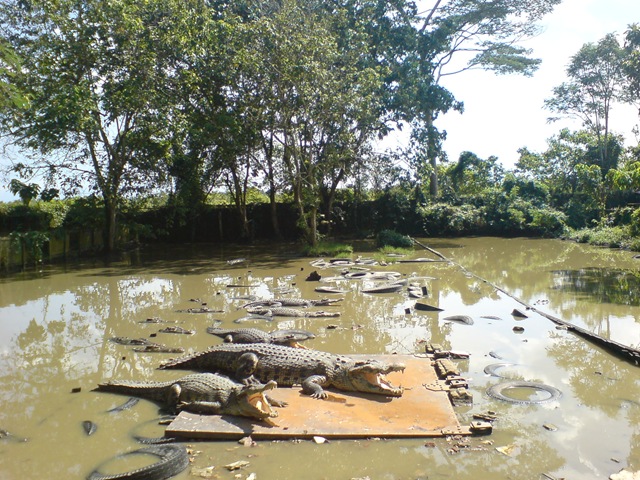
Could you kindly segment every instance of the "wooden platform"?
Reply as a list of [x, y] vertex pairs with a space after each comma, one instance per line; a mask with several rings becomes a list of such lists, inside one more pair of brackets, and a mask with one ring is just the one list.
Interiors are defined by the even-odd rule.
[[300, 388], [278, 388], [272, 392], [271, 397], [290, 403], [287, 407], [277, 409], [280, 416], [263, 422], [240, 417], [195, 414], [183, 412], [166, 428], [166, 435], [170, 436], [209, 439], [238, 439], [248, 435], [255, 439], [307, 438], [317, 436], [328, 438], [368, 438], [435, 437], [453, 434], [468, 435], [470, 431], [469, 427], [462, 427], [458, 421], [446, 391], [435, 391], [427, 389], [424, 385], [435, 383], [438, 379], [429, 359], [406, 355], [369, 355], [365, 357], [405, 363], [407, 367], [404, 373], [391, 373], [387, 378], [395, 385], [402, 385], [406, 390], [401, 398], [393, 398], [370, 394], [361, 394], [328, 389], [329, 398], [324, 400], [314, 399], [301, 393]]

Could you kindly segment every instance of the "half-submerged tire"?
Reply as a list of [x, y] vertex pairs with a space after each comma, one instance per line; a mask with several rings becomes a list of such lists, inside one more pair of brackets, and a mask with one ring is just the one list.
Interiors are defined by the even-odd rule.
[[98, 469], [94, 470], [87, 478], [87, 480], [117, 480], [121, 479], [132, 480], [166, 480], [185, 470], [189, 463], [189, 458], [185, 447], [181, 445], [170, 445], [154, 445], [122, 454], [121, 456], [136, 454], [147, 454], [154, 455], [159, 457], [159, 461], [151, 465], [127, 472], [107, 475], [100, 473]]
[[[486, 391], [487, 395], [496, 399], [517, 404], [539, 404], [551, 401], [560, 398], [562, 394], [561, 391], [554, 387], [545, 384], [533, 382], [514, 380], [493, 385]], [[507, 396], [503, 393], [504, 391], [513, 388], [528, 388], [549, 393], [549, 397], [547, 398], [531, 400], [519, 399]]]

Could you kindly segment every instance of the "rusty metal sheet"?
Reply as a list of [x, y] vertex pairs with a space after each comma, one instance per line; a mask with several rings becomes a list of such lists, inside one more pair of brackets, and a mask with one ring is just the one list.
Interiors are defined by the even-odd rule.
[[346, 392], [328, 389], [329, 398], [324, 400], [314, 399], [301, 393], [300, 387], [280, 388], [273, 391], [271, 396], [275, 399], [288, 402], [288, 406], [278, 409], [279, 417], [262, 422], [241, 417], [195, 414], [183, 412], [166, 428], [166, 435], [171, 436], [207, 439], [238, 438], [249, 435], [255, 439], [306, 438], [316, 436], [331, 438], [359, 438], [374, 437], [389, 438], [412, 437], [434, 437], [452, 434], [469, 435], [470, 429], [460, 425], [450, 401], [446, 390], [428, 389], [424, 385], [438, 383], [438, 379], [429, 359], [408, 355], [368, 355], [365, 357], [405, 362], [407, 367], [404, 373], [395, 372], [388, 375], [390, 382], [406, 387], [403, 396], [398, 398], [389, 398], [377, 395]]

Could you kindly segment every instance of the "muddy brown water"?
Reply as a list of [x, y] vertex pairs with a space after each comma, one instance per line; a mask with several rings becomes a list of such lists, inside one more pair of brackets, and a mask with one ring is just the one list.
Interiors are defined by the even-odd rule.
[[[339, 318], [233, 322], [244, 316], [239, 296], [316, 298], [331, 295], [313, 292], [319, 283], [304, 280], [315, 269], [325, 278], [340, 274], [338, 268], [320, 270], [309, 265], [313, 259], [294, 257], [295, 246], [236, 248], [205, 245], [139, 252], [107, 263], [47, 267], [38, 272], [13, 275], [0, 280], [0, 428], [11, 435], [0, 439], [0, 479], [85, 478], [96, 466], [123, 452], [141, 448], [132, 435], [160, 436], [158, 405], [142, 400], [131, 408], [114, 414], [107, 411], [125, 402], [127, 397], [91, 391], [98, 382], [113, 379], [162, 380], [175, 377], [175, 372], [155, 370], [159, 363], [176, 354], [136, 353], [107, 339], [116, 336], [143, 337], [195, 352], [221, 340], [206, 333], [206, 327], [218, 322], [222, 327], [303, 328], [317, 333], [309, 347], [340, 353], [423, 353], [425, 340], [470, 353], [470, 359], [456, 361], [473, 394], [473, 406], [455, 407], [461, 423], [468, 424], [474, 413], [495, 412], [497, 416], [491, 436], [470, 438], [461, 445], [454, 439], [382, 439], [342, 440], [319, 444], [309, 441], [259, 441], [251, 448], [232, 441], [188, 442], [194, 461], [178, 478], [212, 478], [301, 479], [470, 479], [607, 478], [624, 467], [640, 471], [640, 369], [565, 331], [493, 287], [497, 286], [536, 308], [621, 343], [640, 349], [639, 262], [631, 253], [554, 240], [473, 238], [469, 239], [426, 239], [422, 241], [454, 262], [403, 263], [372, 269], [398, 272], [429, 291], [425, 301], [444, 309], [440, 312], [416, 311], [407, 293], [363, 294], [364, 280], [326, 282], [347, 289], [343, 302], [332, 308], [342, 313]], [[542, 382], [562, 390], [562, 398], [548, 403], [521, 406], [487, 397], [486, 389], [505, 379], [484, 373], [486, 366], [500, 362], [513, 364], [495, 370], [505, 378]], [[164, 325], [143, 322], [153, 317], [197, 332], [193, 335], [157, 333]], [[129, 457], [107, 463], [106, 472], [137, 467], [150, 459]], [[472, 316], [473, 326], [443, 320], [452, 315]], [[176, 311], [199, 307], [204, 303], [216, 313], [187, 313]], [[243, 459], [248, 466], [232, 473], [223, 466]], [[88, 419], [98, 427], [89, 437], [81, 424]], [[418, 248], [413, 257], [438, 258]], [[528, 318], [513, 317], [513, 309], [526, 311]], [[513, 392], [513, 396], [535, 399], [526, 392]], [[374, 253], [363, 249], [353, 254], [368, 257]], [[246, 262], [227, 264], [234, 258], [246, 258]]]

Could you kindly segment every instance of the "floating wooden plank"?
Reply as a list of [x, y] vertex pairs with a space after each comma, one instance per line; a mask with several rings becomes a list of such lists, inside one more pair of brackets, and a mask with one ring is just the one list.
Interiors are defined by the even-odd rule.
[[455, 414], [446, 389], [427, 389], [424, 385], [433, 385], [439, 382], [429, 359], [408, 355], [357, 355], [361, 357], [375, 358], [385, 361], [404, 362], [407, 367], [404, 373], [396, 372], [388, 375], [388, 379], [395, 385], [405, 386], [403, 397], [393, 398], [370, 394], [361, 394], [328, 389], [329, 399], [318, 400], [302, 394], [300, 388], [277, 388], [272, 395], [275, 399], [288, 402], [289, 406], [278, 409], [279, 417], [263, 422], [240, 417], [211, 415], [200, 415], [183, 412], [165, 429], [168, 436], [208, 439], [238, 439], [248, 435], [255, 439], [309, 438], [315, 436], [330, 438], [367, 438], [436, 437], [453, 434], [467, 435], [471, 433], [470, 428], [461, 426]]

